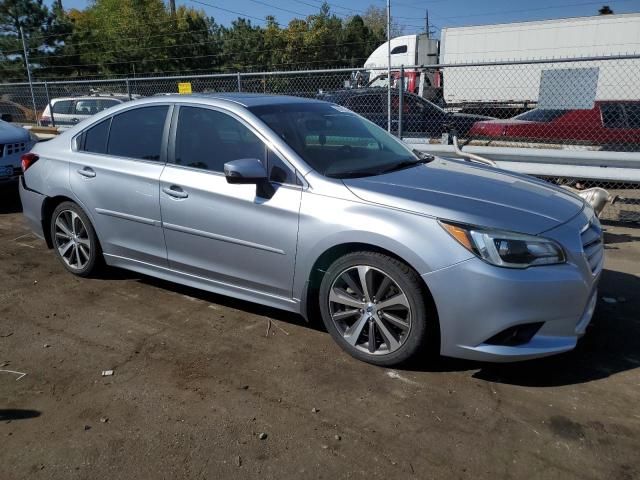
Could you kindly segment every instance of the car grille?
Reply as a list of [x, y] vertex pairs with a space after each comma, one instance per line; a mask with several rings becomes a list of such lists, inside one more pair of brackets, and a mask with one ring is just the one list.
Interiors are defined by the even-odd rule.
[[19, 142], [21, 143], [17, 143], [7, 144], [5, 145], [3, 150], [4, 150], [6, 156], [7, 156], [27, 151], [28, 146], [27, 142]]
[[602, 268], [604, 257], [604, 248], [602, 236], [602, 231], [597, 220], [588, 223], [581, 232], [581, 237], [584, 254], [593, 275], [598, 274]]

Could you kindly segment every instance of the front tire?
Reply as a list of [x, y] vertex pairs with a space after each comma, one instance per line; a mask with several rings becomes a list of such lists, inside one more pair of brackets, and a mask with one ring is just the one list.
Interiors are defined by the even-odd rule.
[[55, 254], [62, 264], [69, 272], [82, 277], [87, 277], [96, 272], [100, 266], [102, 255], [97, 236], [89, 219], [82, 209], [75, 203], [68, 201], [62, 203], [56, 207], [52, 214], [50, 225], [50, 234]]
[[380, 253], [363, 251], [347, 254], [336, 260], [328, 269], [321, 282], [319, 295], [322, 318], [327, 329], [336, 342], [353, 357], [380, 366], [394, 366], [407, 361], [427, 346], [428, 327], [435, 319], [429, 319], [424, 287], [419, 275], [410, 267], [397, 259]]

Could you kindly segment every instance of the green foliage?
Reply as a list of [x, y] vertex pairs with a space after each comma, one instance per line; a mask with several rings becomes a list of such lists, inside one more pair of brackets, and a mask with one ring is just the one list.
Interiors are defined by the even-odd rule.
[[21, 24], [28, 39], [32, 67], [36, 78], [81, 78], [96, 76], [140, 75], [301, 69], [362, 66], [367, 56], [386, 39], [385, 25], [380, 23], [380, 9], [371, 6], [364, 16], [356, 16], [343, 20], [331, 13], [328, 3], [321, 6], [316, 14], [294, 19], [284, 28], [272, 16], [266, 17], [264, 25], [257, 25], [246, 18], [238, 18], [228, 27], [219, 25], [202, 11], [180, 5], [174, 17], [163, 0], [95, 0], [84, 10], [63, 11], [57, 1], [50, 10], [39, 0], [0, 0], [0, 73], [2, 80], [26, 77], [18, 32]]
[[22, 28], [30, 51], [46, 47], [50, 39], [47, 35], [50, 29], [53, 17], [41, 0], [1, 0], [0, 5], [0, 78], [22, 78], [24, 74], [24, 64], [20, 31], [21, 26]]

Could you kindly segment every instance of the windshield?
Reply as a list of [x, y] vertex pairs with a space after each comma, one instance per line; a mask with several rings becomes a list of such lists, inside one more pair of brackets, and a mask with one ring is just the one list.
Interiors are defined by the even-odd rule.
[[306, 162], [316, 171], [326, 176], [336, 178], [348, 178], [375, 175], [415, 163], [423, 161], [401, 142], [379, 127], [343, 107], [327, 103], [300, 103], [296, 104], [266, 105], [253, 107], [249, 109], [272, 129]]
[[518, 120], [523, 120], [535, 122], [539, 122], [543, 123], [550, 122], [560, 117], [569, 111], [565, 109], [534, 109], [527, 112], [520, 114], [514, 118]]

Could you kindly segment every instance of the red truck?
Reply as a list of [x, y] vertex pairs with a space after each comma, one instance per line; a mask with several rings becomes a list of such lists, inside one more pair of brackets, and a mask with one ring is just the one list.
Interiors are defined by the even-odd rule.
[[476, 122], [468, 134], [474, 138], [552, 142], [562, 142], [571, 141], [583, 144], [598, 145], [640, 144], [640, 101], [596, 101], [592, 109], [582, 110], [545, 109], [536, 108], [508, 120], [491, 120]]

